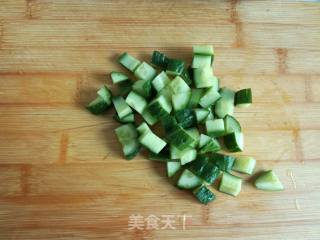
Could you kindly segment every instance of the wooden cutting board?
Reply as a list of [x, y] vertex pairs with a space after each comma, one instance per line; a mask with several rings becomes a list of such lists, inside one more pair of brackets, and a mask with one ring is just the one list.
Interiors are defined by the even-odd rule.
[[[320, 239], [320, 61], [320, 3], [288, 1], [163, 1], [37, 0], [1, 0], [0, 15], [0, 239], [246, 239]], [[153, 50], [164, 51], [167, 55], [191, 61], [193, 44], [211, 44], [215, 46], [215, 74], [221, 78], [222, 84], [236, 89], [252, 87], [254, 96], [254, 106], [244, 110], [236, 110], [236, 116], [243, 126], [245, 137], [245, 153], [257, 159], [257, 170], [273, 168], [285, 186], [285, 191], [273, 193], [256, 190], [249, 181], [244, 182], [242, 193], [236, 198], [217, 193], [217, 200], [206, 206], [199, 204], [191, 194], [177, 189], [166, 180], [164, 164], [151, 162], [140, 156], [132, 161], [124, 160], [113, 130], [117, 126], [110, 112], [103, 116], [93, 116], [84, 109], [84, 105], [94, 97], [96, 89], [104, 83], [112, 85], [107, 73], [113, 70], [123, 70], [116, 62], [117, 56], [124, 51], [148, 61]]]

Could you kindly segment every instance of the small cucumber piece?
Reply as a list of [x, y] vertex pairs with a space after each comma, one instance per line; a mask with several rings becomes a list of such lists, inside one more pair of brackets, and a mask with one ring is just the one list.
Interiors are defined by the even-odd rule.
[[220, 95], [216, 90], [216, 89], [212, 87], [208, 89], [200, 99], [199, 105], [200, 104], [203, 108], [207, 108], [214, 104], [220, 97]]
[[190, 92], [190, 88], [187, 84], [181, 77], [177, 76], [170, 82], [169, 86], [172, 93], [172, 94], [176, 94], [181, 93]]
[[191, 95], [188, 105], [189, 108], [196, 108], [199, 104], [200, 98], [202, 97], [203, 93], [203, 89], [192, 89], [191, 91]]
[[276, 174], [271, 170], [270, 170], [261, 174], [255, 181], [255, 186], [259, 189], [269, 191], [279, 191], [284, 189], [283, 185], [282, 184]]
[[149, 109], [145, 109], [142, 113], [141, 115], [144, 120], [151, 126], [152, 126], [159, 121], [158, 120], [157, 118], [156, 118], [152, 115], [151, 114], [148, 110]]
[[164, 87], [170, 83], [170, 80], [166, 73], [163, 71], [157, 75], [152, 81], [152, 85], [157, 92], [160, 92]]
[[252, 174], [256, 164], [256, 160], [254, 158], [246, 156], [240, 156], [236, 158], [234, 164], [232, 168], [232, 170], [239, 172], [244, 173], [251, 175]]
[[217, 92], [218, 90], [219, 82], [218, 78], [213, 75], [212, 68], [210, 67], [205, 67], [203, 68], [197, 68], [193, 69], [193, 73], [194, 81], [196, 88], [206, 88], [213, 87]]
[[165, 54], [158, 51], [154, 51], [152, 55], [151, 63], [155, 65], [164, 69], [166, 68], [169, 60], [167, 56]]
[[234, 98], [235, 94], [234, 91], [231, 90], [227, 88], [221, 88], [219, 92], [221, 96], [221, 98], [216, 102], [215, 107], [215, 111], [216, 115], [220, 118], [224, 118], [226, 115], [230, 115], [232, 116], [234, 112]]
[[244, 143], [243, 138], [243, 134], [240, 132], [235, 132], [228, 134], [224, 136], [224, 143], [227, 149], [231, 152], [236, 152], [243, 151]]
[[116, 111], [120, 119], [121, 119], [128, 115], [133, 113], [131, 109], [124, 99], [120, 96], [113, 97], [113, 100], [112, 100]]
[[145, 62], [143, 62], [135, 69], [134, 74], [137, 79], [140, 79], [150, 81], [155, 77], [157, 72], [156, 71], [154, 68], [147, 63]]
[[206, 127], [206, 131], [209, 136], [214, 137], [219, 137], [225, 135], [225, 128], [223, 119], [214, 119], [212, 120], [207, 120], [205, 123]]
[[119, 63], [132, 72], [134, 72], [136, 68], [140, 65], [140, 61], [135, 58], [127, 53], [128, 52], [124, 52], [119, 58]]
[[210, 153], [209, 161], [213, 163], [217, 166], [218, 166], [221, 171], [230, 172], [233, 166], [235, 159], [235, 157], [218, 153], [212, 153], [211, 155]]
[[249, 89], [244, 89], [240, 90], [235, 93], [235, 105], [238, 107], [242, 107], [242, 108], [250, 106], [252, 103], [252, 95], [251, 88], [247, 88]]
[[210, 112], [208, 109], [196, 108], [195, 110], [194, 108], [194, 112], [196, 116], [196, 118], [198, 123], [203, 123], [205, 119], [206, 119]]
[[166, 161], [166, 165], [167, 175], [169, 178], [173, 176], [181, 169], [181, 165], [180, 162], [172, 162], [168, 161], [167, 163]]
[[200, 137], [199, 141], [198, 148], [201, 148], [207, 144], [211, 139], [212, 138], [204, 134], [201, 134]]
[[156, 135], [150, 130], [145, 132], [139, 137], [139, 141], [140, 143], [151, 151], [157, 154], [158, 153], [166, 146], [166, 142], [164, 141]]
[[185, 62], [181, 60], [177, 59], [169, 59], [168, 62], [166, 69], [167, 74], [170, 75], [177, 76], [182, 74], [185, 68]]
[[191, 92], [186, 92], [182, 93], [174, 94], [172, 96], [172, 105], [175, 111], [177, 111], [185, 109], [187, 106], [190, 98]]
[[178, 123], [184, 128], [188, 128], [196, 125], [197, 121], [196, 122], [196, 117], [192, 109], [186, 108], [181, 110], [180, 110], [175, 113], [175, 117]]
[[132, 87], [133, 90], [140, 95], [145, 98], [149, 98], [151, 95], [152, 90], [151, 81], [147, 80], [139, 80], [135, 82]]
[[116, 113], [113, 117], [117, 122], [122, 123], [130, 123], [134, 122], [134, 115], [133, 113], [128, 115], [127, 115], [124, 117], [120, 119], [118, 115]]
[[96, 99], [89, 103], [86, 107], [91, 113], [97, 115], [105, 112], [110, 106], [101, 96], [97, 96]]
[[114, 71], [110, 73], [113, 84], [117, 84], [118, 83], [129, 79], [127, 75], [123, 73]]
[[201, 55], [197, 54], [193, 56], [192, 67], [193, 68], [199, 68], [210, 67], [212, 62], [212, 57], [208, 55]]
[[139, 135], [142, 135], [148, 131], [150, 131], [150, 129], [148, 125], [144, 122], [142, 123], [137, 127], [137, 132], [138, 130]]
[[170, 103], [164, 96], [161, 95], [149, 103], [147, 109], [150, 113], [150, 114], [156, 118], [160, 118], [169, 114], [171, 113], [172, 107]]
[[206, 185], [202, 184], [204, 185], [202, 185], [198, 187], [194, 190], [193, 191], [194, 196], [202, 203], [206, 205], [207, 204], [212, 201], [216, 199], [216, 196], [208, 189]]
[[228, 115], [226, 115], [223, 120], [224, 120], [225, 131], [228, 135], [228, 133], [237, 132], [241, 132], [241, 128], [240, 124], [237, 120], [237, 119], [232, 116]]
[[200, 178], [195, 175], [190, 171], [187, 169], [185, 169], [181, 175], [177, 183], [177, 185], [179, 188], [186, 189], [192, 189], [200, 185], [201, 185], [202, 182]]
[[221, 148], [221, 147], [219, 143], [216, 139], [212, 138], [200, 149], [199, 153], [202, 154], [212, 152], [217, 152], [222, 149]]
[[183, 165], [184, 165], [196, 159], [197, 155], [197, 151], [194, 149], [186, 149], [188, 150], [184, 150], [181, 154], [180, 161], [182, 166]]
[[213, 56], [214, 54], [214, 50], [212, 46], [210, 45], [197, 45], [193, 46], [193, 54], [197, 54], [204, 55]]
[[224, 172], [222, 176], [221, 182], [220, 184], [219, 191], [220, 191], [233, 196], [237, 196], [240, 193], [242, 184], [242, 179], [238, 177], [232, 175], [228, 173]]
[[126, 101], [127, 104], [139, 113], [142, 114], [142, 113], [145, 109], [147, 105], [147, 101], [141, 96], [135, 92], [133, 91], [131, 91], [128, 95], [125, 101]]

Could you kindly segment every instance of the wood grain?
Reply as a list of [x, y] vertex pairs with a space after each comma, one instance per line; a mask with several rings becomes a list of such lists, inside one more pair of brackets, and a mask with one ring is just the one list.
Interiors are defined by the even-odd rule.
[[[37, 0], [1, 1], [0, 12], [0, 239], [247, 239], [320, 239], [320, 214], [319, 210], [320, 128], [320, 4], [312, 1], [217, 1], [165, 1]], [[165, 169], [162, 164], [148, 161], [143, 153], [132, 161], [125, 161], [113, 131], [117, 124], [112, 120], [113, 110], [102, 116], [92, 116], [83, 107], [94, 97], [97, 88], [103, 84], [112, 85], [108, 73], [113, 70], [124, 70], [116, 62], [117, 56], [124, 50], [143, 60], [149, 60], [151, 52], [155, 49], [166, 52], [169, 56], [191, 61], [191, 45], [205, 43], [214, 45], [216, 53], [214, 71], [224, 85], [237, 89], [252, 87], [254, 103], [249, 109], [236, 109], [236, 116], [242, 125], [245, 136], [245, 150], [242, 154], [252, 155], [258, 160], [257, 171], [274, 168], [285, 187], [285, 191], [274, 193], [261, 192], [253, 187], [251, 178], [242, 175], [245, 180], [240, 196], [234, 198], [215, 191], [218, 200], [207, 206], [200, 205], [190, 193], [176, 189], [165, 177]], [[174, 229], [156, 229], [128, 230], [128, 221], [131, 214], [164, 216], [175, 215]], [[192, 216], [183, 230], [183, 215]]]

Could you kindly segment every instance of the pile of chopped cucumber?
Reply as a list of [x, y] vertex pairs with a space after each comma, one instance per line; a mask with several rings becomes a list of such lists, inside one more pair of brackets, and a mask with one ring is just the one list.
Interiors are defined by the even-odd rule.
[[[122, 146], [124, 157], [129, 160], [134, 158], [143, 148], [149, 152], [149, 160], [165, 162], [168, 177], [176, 180], [175, 183], [178, 188], [192, 190], [194, 195], [201, 203], [206, 204], [216, 198], [211, 185], [218, 181], [219, 185], [218, 190], [229, 195], [236, 196], [240, 193], [243, 180], [235, 172], [252, 175], [257, 161], [253, 157], [241, 156], [237, 157], [220, 153], [220, 151], [241, 152], [244, 148], [244, 139], [240, 123], [234, 116], [234, 107], [249, 107], [252, 102], [252, 94], [250, 88], [235, 91], [226, 87], [222, 87], [219, 78], [213, 74], [214, 50], [212, 46], [202, 45], [193, 47], [193, 59], [191, 65], [187, 66], [184, 60], [170, 58], [163, 53], [154, 50], [151, 60], [151, 64], [139, 60], [125, 52], [119, 58], [119, 62], [129, 73], [117, 72], [111, 72], [111, 80], [117, 87], [117, 92], [113, 94], [107, 86], [103, 86], [97, 93], [97, 98], [86, 107], [94, 114], [102, 114], [113, 104], [115, 111], [114, 119], [123, 125], [115, 129], [117, 137]], [[271, 191], [282, 190], [283, 186], [274, 172], [270, 170], [263, 173], [255, 180], [255, 185], [258, 189]], [[155, 127], [161, 128], [160, 134], [154, 132]], [[137, 118], [138, 113], [142, 118]]]

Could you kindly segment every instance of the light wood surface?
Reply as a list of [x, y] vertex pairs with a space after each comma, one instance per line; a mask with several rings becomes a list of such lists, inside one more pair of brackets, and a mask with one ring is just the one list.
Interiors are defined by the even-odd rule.
[[[320, 3], [309, 1], [177, 1], [167, 0], [157, 1], [47, 0], [0, 0], [0, 239], [231, 239], [320, 239], [320, 10]], [[99, 117], [90, 115], [83, 106], [94, 97], [96, 89], [104, 83], [111, 84], [107, 74], [113, 70], [122, 70], [115, 60], [121, 52], [126, 51], [142, 59], [148, 60], [153, 49], [164, 51], [170, 56], [191, 60], [191, 48], [192, 44], [211, 44], [216, 47], [215, 71], [225, 85], [236, 89], [253, 87], [254, 105], [249, 109], [235, 111], [243, 127], [245, 136], [245, 153], [258, 159], [257, 170], [273, 168], [284, 184], [285, 192], [267, 193], [256, 190], [248, 181], [243, 186], [243, 190], [237, 199], [217, 192], [217, 200], [207, 206], [200, 205], [191, 194], [176, 189], [166, 180], [164, 165], [147, 161], [143, 155], [130, 162], [123, 159], [120, 146], [113, 132], [115, 125], [111, 112]], [[176, 229], [158, 229], [128, 230], [128, 222], [132, 214], [153, 215], [163, 219], [163, 215], [173, 215], [176, 221], [173, 225]], [[183, 229], [182, 215], [190, 216]]]

